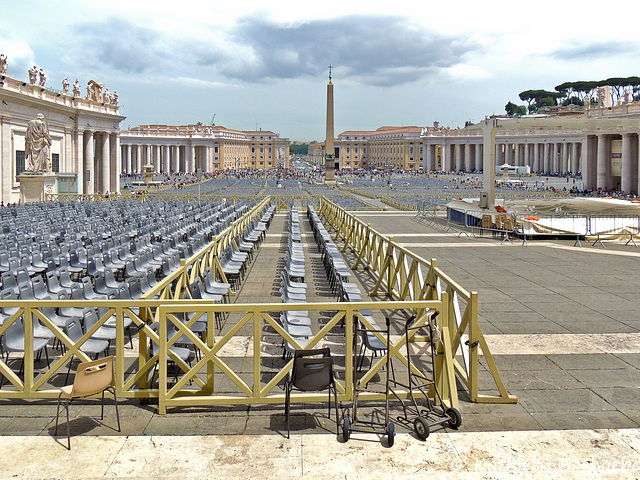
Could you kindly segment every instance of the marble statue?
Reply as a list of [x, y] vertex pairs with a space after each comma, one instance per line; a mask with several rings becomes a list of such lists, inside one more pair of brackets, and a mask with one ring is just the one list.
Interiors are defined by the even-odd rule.
[[69, 77], [65, 77], [62, 82], [63, 94], [67, 95], [69, 91], [70, 84], [68, 78]]
[[0, 75], [5, 75], [8, 67], [7, 58], [4, 54], [0, 54]]
[[119, 97], [117, 91], [114, 91], [114, 92], [111, 99], [112, 101], [111, 103], [116, 106], [118, 105]]
[[632, 90], [630, 89], [625, 89], [624, 92], [624, 103], [628, 104], [632, 102], [633, 100]]
[[101, 96], [102, 98], [101, 92], [104, 85], [97, 82], [93, 80], [90, 80], [87, 85], [87, 99], [97, 102], [101, 102]]
[[102, 100], [104, 104], [110, 104], [111, 100], [111, 96], [108, 87], [106, 87], [102, 95]]
[[35, 85], [37, 81], [38, 70], [37, 66], [34, 65], [28, 72], [29, 76], [29, 81], [31, 85]]
[[43, 69], [41, 68], [40, 67], [39, 74], [40, 79], [39, 82], [39, 86], [44, 87], [47, 79]]
[[25, 142], [25, 155], [26, 171], [31, 172], [51, 172], [50, 147], [52, 143], [44, 115], [39, 113], [36, 119], [29, 121], [26, 133]]
[[78, 79], [76, 79], [73, 86], [73, 97], [80, 97], [81, 95], [81, 87], [80, 83]]

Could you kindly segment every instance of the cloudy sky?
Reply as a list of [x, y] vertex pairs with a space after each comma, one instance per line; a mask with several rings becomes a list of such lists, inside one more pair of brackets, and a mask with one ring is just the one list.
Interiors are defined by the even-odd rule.
[[138, 0], [98, 2], [72, 0], [20, 2], [13, 0], [0, 0], [0, 51], [9, 58], [8, 76], [26, 81], [28, 68], [35, 63], [47, 73], [47, 86], [58, 90], [65, 75], [72, 83], [77, 77], [83, 86], [93, 78], [119, 94], [122, 115], [128, 117], [121, 125], [211, 123], [242, 130], [269, 129], [293, 140], [324, 140], [326, 84], [329, 64], [333, 64], [336, 133], [348, 130], [372, 130], [384, 125], [430, 125], [434, 120], [453, 127], [503, 112], [507, 101], [519, 102], [517, 93], [529, 89], [550, 89], [563, 82], [640, 75], [640, 35], [637, 28], [637, 3], [625, 0], [610, 4], [540, 0], [535, 2], [503, 1], [416, 1], [371, 3], [328, 0], [317, 2], [211, 1], [155, 2]]

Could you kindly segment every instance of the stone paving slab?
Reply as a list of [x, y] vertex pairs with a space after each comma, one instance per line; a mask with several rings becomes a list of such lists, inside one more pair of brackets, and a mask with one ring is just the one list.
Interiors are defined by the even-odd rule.
[[[71, 452], [61, 447], [52, 448], [53, 439], [42, 437], [0, 437], [0, 448], [6, 461], [0, 464], [0, 478], [150, 479], [155, 478], [205, 479], [258, 478], [368, 479], [375, 478], [425, 479], [445, 474], [452, 479], [499, 478], [636, 478], [640, 470], [640, 435], [637, 429], [582, 429], [515, 432], [433, 432], [426, 441], [420, 441], [410, 435], [397, 435], [392, 448], [377, 435], [355, 433], [347, 443], [336, 440], [336, 435], [318, 434], [302, 435], [292, 434], [290, 439], [271, 435], [226, 435], [82, 437], [74, 438]], [[36, 450], [37, 455], [24, 454]]]

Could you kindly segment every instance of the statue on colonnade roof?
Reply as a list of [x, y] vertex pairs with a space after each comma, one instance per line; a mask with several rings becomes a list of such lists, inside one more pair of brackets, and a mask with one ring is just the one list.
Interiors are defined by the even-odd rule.
[[0, 54], [0, 75], [5, 75], [7, 71], [8, 65], [7, 58], [4, 54]]
[[38, 69], [39, 68], [35, 65], [30, 69], [28, 71], [29, 77], [29, 81], [31, 85], [35, 85], [37, 81]]
[[93, 80], [90, 80], [87, 85], [87, 99], [97, 102], [101, 102], [101, 92], [104, 85]]

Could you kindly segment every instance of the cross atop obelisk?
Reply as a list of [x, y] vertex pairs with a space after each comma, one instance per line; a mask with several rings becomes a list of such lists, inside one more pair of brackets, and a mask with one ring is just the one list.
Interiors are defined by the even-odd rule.
[[334, 116], [333, 93], [332, 74], [332, 65], [329, 65], [329, 82], [327, 86], [327, 101], [326, 124], [325, 153], [325, 183], [335, 183], [335, 175], [334, 171], [335, 167], [334, 127]]

